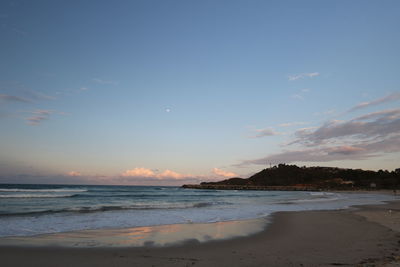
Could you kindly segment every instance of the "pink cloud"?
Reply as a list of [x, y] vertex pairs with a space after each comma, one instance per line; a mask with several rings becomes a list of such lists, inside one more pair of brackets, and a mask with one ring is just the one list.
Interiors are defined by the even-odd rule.
[[127, 177], [155, 177], [155, 173], [152, 170], [144, 168], [133, 168], [135, 169], [128, 170], [123, 173], [122, 172], [122, 176]]
[[29, 125], [34, 125], [32, 126], [38, 125], [44, 121], [50, 119], [50, 116], [53, 114], [66, 115], [66, 113], [54, 111], [55, 110], [48, 110], [39, 109], [35, 110], [28, 113], [34, 114], [30, 117], [26, 118], [26, 120]]
[[163, 172], [157, 175], [156, 177], [161, 178], [168, 178], [179, 179], [183, 179], [188, 178], [193, 176], [191, 175], [186, 175], [175, 172], [167, 169]]
[[155, 173], [153, 170], [145, 168], [133, 168], [135, 169], [128, 170], [121, 174], [124, 177], [144, 177], [162, 179], [173, 179], [177, 180], [182, 179], [193, 178], [193, 176], [189, 174], [181, 174], [177, 172], [168, 169], [160, 173]]
[[356, 153], [359, 152], [365, 151], [365, 149], [360, 147], [350, 146], [348, 145], [344, 145], [346, 146], [332, 147], [329, 152], [331, 154], [338, 154], [351, 155]]
[[71, 171], [67, 173], [68, 176], [77, 177], [77, 176], [81, 176], [81, 173], [76, 171]]
[[350, 112], [353, 111], [368, 107], [377, 105], [388, 102], [396, 101], [400, 100], [400, 92], [394, 92], [384, 97], [367, 102], [362, 102], [353, 107], [349, 110]]
[[230, 178], [228, 177], [233, 177], [238, 176], [238, 175], [232, 172], [222, 170], [217, 168], [213, 168], [212, 172], [217, 175], [220, 176]]

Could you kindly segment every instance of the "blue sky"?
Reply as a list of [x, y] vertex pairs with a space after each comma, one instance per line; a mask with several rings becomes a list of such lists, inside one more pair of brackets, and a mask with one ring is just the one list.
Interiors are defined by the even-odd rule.
[[246, 177], [270, 164], [289, 163], [311, 166], [319, 165], [371, 169], [394, 169], [400, 167], [400, 51], [400, 1], [117, 1], [40, 1], [1, 1], [0, 6], [0, 148], [0, 182], [100, 183], [135, 184], [179, 184], [237, 176]]

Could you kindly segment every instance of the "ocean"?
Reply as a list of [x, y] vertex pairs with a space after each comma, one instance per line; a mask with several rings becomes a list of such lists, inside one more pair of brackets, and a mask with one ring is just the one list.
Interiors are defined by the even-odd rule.
[[113, 229], [174, 224], [218, 222], [249, 219], [265, 217], [276, 211], [327, 210], [347, 208], [354, 205], [377, 204], [386, 201], [393, 200], [393, 196], [383, 194], [365, 193], [304, 192], [300, 191], [261, 191], [205, 190], [185, 189], [178, 187], [148, 186], [112, 186], [78, 185], [32, 185], [0, 184], [0, 237], [21, 236], [31, 236], [44, 234], [96, 229]]

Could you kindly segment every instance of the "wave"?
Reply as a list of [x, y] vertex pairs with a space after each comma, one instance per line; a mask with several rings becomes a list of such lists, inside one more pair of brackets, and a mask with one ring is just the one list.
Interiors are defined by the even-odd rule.
[[74, 197], [96, 198], [122, 198], [120, 197], [129, 198], [150, 198], [169, 197], [174, 197], [174, 195], [170, 194], [150, 194], [152, 193], [146, 194], [138, 194], [134, 192], [133, 192], [129, 194], [117, 194], [113, 192], [108, 193], [108, 192], [105, 194], [98, 194], [94, 193], [88, 194], [75, 194]]
[[0, 198], [58, 198], [71, 197], [75, 195], [73, 194], [8, 194], [6, 195], [0, 195]]
[[336, 195], [335, 193], [327, 192], [310, 192], [309, 195], [314, 196], [331, 196]]
[[20, 189], [12, 188], [6, 189], [2, 188], [1, 187], [0, 192], [86, 192], [89, 190], [85, 189], [67, 189], [69, 188], [61, 189]]
[[202, 208], [214, 205], [217, 203], [205, 202], [199, 202], [201, 203], [185, 204], [168, 204], [140, 205], [118, 206], [97, 206], [89, 207], [91, 206], [81, 207], [69, 208], [54, 210], [46, 210], [26, 212], [14, 213], [8, 213], [0, 214], [0, 217], [5, 216], [29, 216], [46, 215], [60, 213], [84, 213], [103, 212], [108, 211], [131, 210], [143, 210], [166, 209], [179, 209], [198, 208]]
[[337, 197], [332, 198], [322, 197], [319, 198], [304, 199], [290, 200], [278, 202], [274, 203], [277, 204], [296, 204], [307, 203], [311, 203], [316, 202], [314, 203], [323, 202], [336, 201], [341, 199]]

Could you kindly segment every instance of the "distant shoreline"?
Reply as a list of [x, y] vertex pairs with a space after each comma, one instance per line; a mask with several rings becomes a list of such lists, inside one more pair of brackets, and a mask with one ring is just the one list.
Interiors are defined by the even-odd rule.
[[358, 169], [346, 169], [334, 167], [299, 167], [295, 165], [279, 164], [279, 165], [264, 169], [247, 178], [234, 177], [219, 181], [211, 182], [202, 182], [199, 184], [187, 184], [182, 186], [183, 188], [200, 189], [239, 190], [257, 190], [280, 191], [353, 191], [400, 190], [400, 168], [391, 172], [382, 170], [376, 171], [369, 171]]
[[181, 186], [183, 187], [181, 188], [192, 189], [219, 190], [238, 190], [273, 191], [315, 191], [322, 192], [320, 191], [333, 192], [365, 192], [388, 193], [393, 193], [394, 190], [397, 194], [397, 189], [390, 190], [391, 189], [385, 189], [363, 188], [345, 188], [347, 189], [341, 188], [338, 189], [334, 188], [321, 188], [309, 186], [266, 186], [244, 185], [234, 185], [212, 184], [186, 184]]

